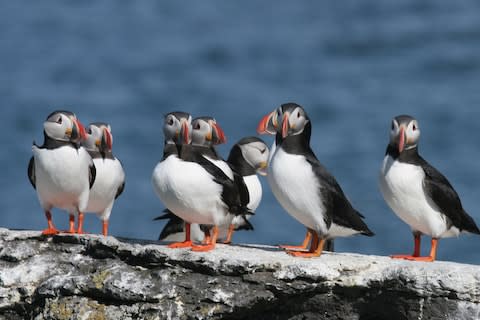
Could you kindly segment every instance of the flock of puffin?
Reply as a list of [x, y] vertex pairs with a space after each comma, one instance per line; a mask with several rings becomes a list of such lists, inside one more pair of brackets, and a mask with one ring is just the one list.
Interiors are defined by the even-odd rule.
[[[163, 158], [154, 168], [152, 182], [155, 192], [166, 207], [165, 214], [157, 218], [169, 220], [159, 236], [161, 240], [174, 241], [169, 245], [172, 249], [189, 247], [194, 251], [208, 251], [214, 249], [218, 240], [230, 244], [234, 230], [254, 229], [249, 221], [261, 201], [262, 189], [257, 174], [266, 175], [273, 194], [287, 212], [306, 227], [307, 231], [303, 244], [296, 246], [282, 246], [289, 255], [300, 257], [320, 256], [330, 239], [358, 234], [369, 236], [375, 235], [364, 222], [364, 216], [354, 208], [335, 179], [318, 160], [310, 146], [312, 124], [304, 108], [294, 103], [285, 103], [262, 118], [257, 129], [258, 134], [274, 135], [275, 139], [270, 150], [261, 139], [253, 136], [243, 138], [233, 146], [226, 161], [217, 153], [215, 146], [226, 142], [225, 134], [213, 117], [194, 118], [186, 112], [170, 112], [165, 116], [163, 130], [165, 138]], [[121, 163], [112, 153], [112, 135], [110, 126], [105, 123], [92, 123], [85, 129], [74, 113], [67, 111], [55, 111], [49, 115], [44, 123], [44, 142], [42, 146], [32, 145], [33, 156], [28, 166], [28, 175], [47, 218], [48, 226], [42, 233], [48, 235], [59, 233], [52, 221], [51, 209], [55, 207], [67, 210], [70, 216], [69, 233], [83, 233], [84, 212], [96, 213], [103, 222], [103, 235], [108, 234], [108, 220], [115, 200], [124, 190], [125, 176]], [[392, 119], [389, 142], [380, 172], [380, 189], [387, 204], [412, 230], [414, 238], [414, 251], [412, 255], [394, 255], [393, 258], [422, 261], [435, 261], [438, 239], [458, 235], [463, 232], [480, 234], [479, 230], [473, 219], [466, 213], [456, 192], [446, 178], [418, 154], [420, 131], [417, 120], [410, 116], [402, 115]], [[432, 237], [430, 254], [426, 256], [420, 256], [421, 234]]]

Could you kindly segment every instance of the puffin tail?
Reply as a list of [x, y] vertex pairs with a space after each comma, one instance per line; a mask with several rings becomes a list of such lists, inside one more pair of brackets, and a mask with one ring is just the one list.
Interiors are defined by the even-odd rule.
[[462, 229], [467, 232], [480, 235], [480, 230], [471, 216], [466, 213], [465, 210], [463, 212], [464, 216]]
[[360, 234], [371, 237], [375, 235], [369, 228], [365, 222], [362, 220], [365, 218], [361, 213], [354, 209], [357, 214], [357, 215], [361, 217], [360, 222], [359, 220], [360, 228], [358, 229], [360, 232]]

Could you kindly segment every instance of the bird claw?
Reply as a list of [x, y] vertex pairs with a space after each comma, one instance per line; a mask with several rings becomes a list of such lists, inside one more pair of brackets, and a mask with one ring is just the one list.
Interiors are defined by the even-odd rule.
[[42, 231], [42, 235], [55, 235], [60, 233], [60, 231], [58, 229], [54, 228], [47, 228]]
[[182, 242], [178, 242], [172, 243], [167, 246], [170, 248], [183, 248], [192, 247], [193, 245], [192, 241], [184, 241]]

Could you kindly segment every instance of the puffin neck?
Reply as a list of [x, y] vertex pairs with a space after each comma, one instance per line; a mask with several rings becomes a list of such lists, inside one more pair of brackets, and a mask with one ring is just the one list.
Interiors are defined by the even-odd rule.
[[237, 173], [242, 176], [247, 176], [256, 174], [256, 170], [245, 160], [243, 156], [240, 148], [238, 145], [234, 145], [234, 146], [231, 150], [228, 158], [227, 161], [231, 168]]
[[75, 143], [71, 141], [65, 141], [54, 139], [48, 136], [45, 131], [43, 132], [44, 136], [44, 142], [42, 146], [40, 146], [40, 148], [45, 149], [50, 149], [48, 150], [54, 149], [65, 146], [70, 146], [76, 149], [80, 148], [80, 144]]

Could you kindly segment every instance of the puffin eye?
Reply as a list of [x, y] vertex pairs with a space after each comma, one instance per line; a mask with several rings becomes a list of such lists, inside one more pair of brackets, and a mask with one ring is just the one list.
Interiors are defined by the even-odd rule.
[[173, 125], [174, 121], [173, 118], [169, 118], [168, 123], [168, 125], [171, 125], [169, 126]]
[[391, 130], [394, 130], [395, 126], [393, 121], [392, 120], [391, 126]]
[[61, 116], [57, 119], [56, 123], [61, 124], [62, 124], [62, 117]]
[[87, 131], [87, 133], [91, 135], [92, 133], [92, 129], [89, 127]]
[[199, 130], [200, 128], [200, 124], [201, 123], [197, 122], [194, 127], [195, 130]]
[[300, 118], [301, 114], [300, 115], [300, 111], [297, 112], [297, 117]]
[[417, 128], [415, 124], [413, 124], [412, 129], [414, 131], [416, 131]]
[[260, 150], [261, 154], [264, 154], [266, 150], [266, 148], [264, 148]]

